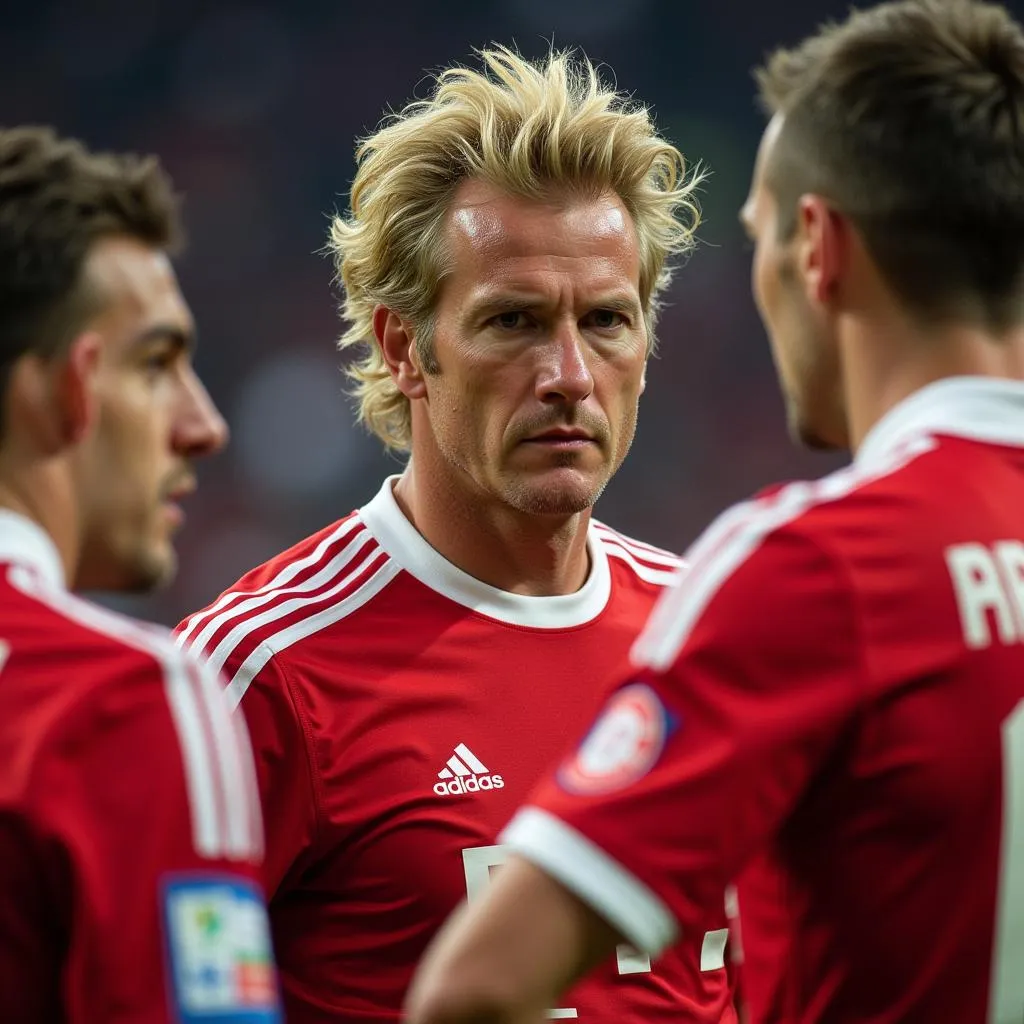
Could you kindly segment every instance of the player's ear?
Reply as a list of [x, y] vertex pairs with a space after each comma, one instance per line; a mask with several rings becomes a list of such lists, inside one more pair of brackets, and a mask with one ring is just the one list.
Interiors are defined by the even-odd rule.
[[92, 331], [74, 339], [63, 354], [55, 357], [47, 357], [30, 351], [17, 361], [12, 369], [8, 392], [11, 422], [22, 425], [42, 452], [54, 454], [81, 441], [92, 428], [97, 418], [98, 401], [97, 382], [102, 343], [100, 336]]
[[808, 193], [798, 200], [798, 243], [797, 253], [798, 265], [808, 298], [813, 305], [828, 305], [838, 283], [845, 257], [846, 223], [839, 213], [832, 208], [824, 198]]
[[373, 330], [384, 360], [397, 387], [409, 399], [425, 397], [426, 387], [412, 331], [396, 312], [384, 306], [377, 306], [373, 315]]
[[65, 441], [71, 444], [77, 444], [91, 431], [98, 417], [99, 396], [99, 376], [102, 351], [102, 337], [94, 332], [88, 332], [74, 339], [63, 359], [56, 361], [54, 389], [61, 415], [61, 425]]

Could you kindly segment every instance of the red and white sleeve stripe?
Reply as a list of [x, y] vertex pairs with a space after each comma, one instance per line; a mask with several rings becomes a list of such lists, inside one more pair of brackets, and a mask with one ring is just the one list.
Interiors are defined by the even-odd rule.
[[[31, 571], [15, 568], [8, 573], [9, 583], [70, 621], [149, 657], [160, 676], [180, 749], [192, 825], [193, 847], [199, 855], [208, 858], [260, 861], [263, 854], [263, 829], [256, 786], [253, 756], [243, 721], [232, 715], [222, 681], [213, 669], [195, 655], [179, 650], [165, 631], [134, 621], [45, 584]], [[136, 765], [125, 764], [125, 771], [138, 770]]]

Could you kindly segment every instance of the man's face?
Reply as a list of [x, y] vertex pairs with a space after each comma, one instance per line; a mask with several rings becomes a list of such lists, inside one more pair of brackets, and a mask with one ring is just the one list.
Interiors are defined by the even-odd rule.
[[129, 238], [111, 238], [97, 242], [86, 261], [86, 279], [96, 291], [103, 306], [87, 328], [103, 338], [96, 382], [98, 422], [77, 453], [75, 467], [81, 503], [82, 553], [75, 585], [82, 589], [147, 590], [172, 578], [177, 564], [171, 537], [184, 517], [176, 501], [195, 488], [191, 459], [223, 448], [228, 429], [192, 368], [193, 322], [165, 254]]
[[792, 436], [811, 448], [844, 447], [846, 431], [840, 363], [833, 325], [827, 311], [808, 297], [812, 292], [805, 275], [815, 241], [808, 236], [800, 219], [791, 237], [780, 238], [780, 210], [775, 197], [765, 182], [766, 170], [771, 164], [782, 123], [780, 116], [774, 117], [764, 133], [755, 166], [750, 193], [740, 217], [756, 248], [752, 268], [752, 291], [769, 339]]
[[432, 338], [437, 372], [425, 375], [426, 400], [413, 402], [413, 459], [427, 445], [435, 448], [455, 485], [530, 515], [570, 516], [592, 506], [624, 458], [635, 433], [638, 400], [643, 388], [648, 338], [639, 293], [639, 251], [632, 219], [617, 196], [566, 197], [543, 202], [508, 195], [483, 182], [464, 182], [448, 215], [447, 234], [451, 271], [442, 284]]

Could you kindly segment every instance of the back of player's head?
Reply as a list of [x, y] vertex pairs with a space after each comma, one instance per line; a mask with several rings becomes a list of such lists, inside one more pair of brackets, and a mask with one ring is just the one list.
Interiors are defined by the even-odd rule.
[[888, 284], [913, 313], [926, 320], [961, 319], [996, 330], [1024, 320], [1024, 33], [1002, 6], [968, 0], [900, 0], [852, 14], [844, 23], [828, 25], [794, 49], [777, 50], [757, 73], [761, 97], [770, 113], [782, 115], [782, 126], [763, 179], [779, 203], [780, 232], [787, 238], [795, 228], [798, 196], [811, 192], [825, 197], [854, 222]]
[[83, 278], [83, 266], [92, 244], [102, 238], [118, 235], [130, 236], [162, 250], [176, 246], [180, 232], [176, 201], [168, 180], [154, 157], [91, 153], [78, 141], [60, 138], [48, 127], [18, 127], [0, 130], [0, 389], [4, 391], [12, 364], [30, 350], [45, 356], [56, 354], [80, 330], [101, 299]]
[[394, 383], [374, 340], [372, 321], [374, 306], [385, 305], [413, 325], [417, 346], [429, 368], [433, 308], [448, 265], [444, 234], [446, 212], [458, 186], [469, 178], [481, 179], [513, 195], [541, 199], [555, 195], [618, 193], [633, 218], [639, 242], [641, 295], [652, 340], [658, 293], [669, 283], [671, 257], [691, 250], [699, 214], [692, 195], [699, 176], [689, 172], [680, 152], [657, 134], [648, 111], [602, 81], [596, 68], [586, 59], [554, 51], [540, 62], [530, 62], [503, 46], [481, 52], [482, 70], [454, 67], [437, 76], [431, 96], [389, 118], [359, 146], [349, 216], [333, 219], [330, 246], [344, 291], [344, 316], [349, 325], [340, 345], [366, 347], [351, 371], [361, 418], [390, 448], [408, 449], [410, 441], [410, 404]]

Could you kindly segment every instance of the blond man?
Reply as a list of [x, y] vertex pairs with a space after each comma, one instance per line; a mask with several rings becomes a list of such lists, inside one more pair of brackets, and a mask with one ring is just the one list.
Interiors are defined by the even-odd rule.
[[[331, 236], [349, 326], [341, 342], [361, 352], [353, 371], [362, 420], [393, 450], [410, 453], [409, 463], [362, 508], [254, 571], [179, 628], [182, 642], [199, 646], [226, 672], [253, 731], [270, 834], [268, 856], [273, 925], [290, 1021], [395, 1021], [416, 960], [451, 908], [482, 893], [505, 854], [496, 833], [550, 760], [596, 708], [607, 681], [624, 668], [629, 640], [680, 566], [676, 558], [597, 523], [590, 511], [632, 443], [660, 293], [669, 280], [672, 258], [690, 251], [698, 217], [692, 196], [696, 181], [677, 150], [657, 134], [647, 113], [604, 85], [590, 63], [561, 53], [533, 65], [505, 48], [482, 53], [482, 69], [454, 68], [438, 76], [431, 98], [408, 107], [361, 144], [349, 215], [335, 220]], [[726, 924], [721, 906], [677, 952], [657, 965], [623, 945], [593, 978], [550, 1010], [555, 1017], [619, 1024], [731, 1020], [725, 956]]]

